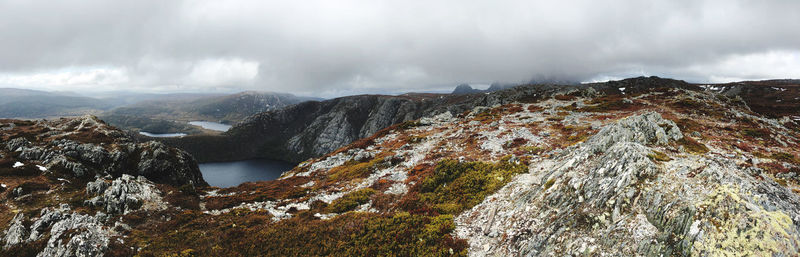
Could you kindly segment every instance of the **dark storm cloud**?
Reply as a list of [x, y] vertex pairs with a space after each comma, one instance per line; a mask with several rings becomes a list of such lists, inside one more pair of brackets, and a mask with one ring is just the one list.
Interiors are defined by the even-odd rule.
[[696, 81], [717, 81], [779, 77], [800, 77], [800, 10], [800, 1], [201, 1], [0, 1], [0, 85], [68, 90], [131, 89], [164, 91], [255, 89], [323, 95], [390, 90], [419, 90], [462, 82], [523, 81], [538, 77], [583, 81], [641, 75], [661, 75]]

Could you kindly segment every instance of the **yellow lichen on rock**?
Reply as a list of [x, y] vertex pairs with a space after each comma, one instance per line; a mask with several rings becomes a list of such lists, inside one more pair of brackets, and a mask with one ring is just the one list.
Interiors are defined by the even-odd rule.
[[787, 233], [794, 228], [791, 218], [780, 210], [768, 211], [761, 207], [745, 200], [738, 194], [739, 187], [723, 185], [718, 187], [704, 200], [696, 204], [698, 211], [698, 217], [704, 225], [702, 229], [704, 233], [701, 238], [697, 238], [693, 246], [693, 255], [704, 256], [771, 256], [775, 253], [797, 252], [800, 241], [796, 233]]

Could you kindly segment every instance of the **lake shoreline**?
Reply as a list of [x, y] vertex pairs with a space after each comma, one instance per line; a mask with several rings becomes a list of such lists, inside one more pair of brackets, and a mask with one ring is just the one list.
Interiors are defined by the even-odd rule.
[[198, 164], [204, 179], [209, 185], [222, 188], [238, 186], [242, 183], [249, 182], [274, 180], [280, 177], [283, 173], [292, 169], [296, 164], [277, 160], [263, 159], [248, 159], [248, 160], [200, 163]]

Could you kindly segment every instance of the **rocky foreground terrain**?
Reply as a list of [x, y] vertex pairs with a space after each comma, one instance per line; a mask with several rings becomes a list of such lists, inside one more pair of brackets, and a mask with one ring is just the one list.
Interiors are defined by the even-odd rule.
[[120, 131], [91, 116], [86, 117], [46, 121], [0, 120], [0, 221], [3, 225], [1, 256], [99, 256], [108, 251], [109, 246], [123, 242], [118, 239], [121, 229], [129, 228], [119, 217], [126, 214], [156, 212], [183, 205], [179, 201], [191, 201], [191, 196], [179, 192], [207, 186], [193, 158], [184, 152], [156, 142], [134, 143]]
[[[800, 87], [789, 82], [781, 85], [693, 85], [673, 80], [643, 78], [583, 86], [528, 86], [467, 97], [458, 105], [426, 108], [420, 118], [401, 121], [316, 158], [306, 160], [277, 180], [247, 183], [231, 188], [206, 187], [190, 155], [154, 142], [134, 144], [93, 118], [44, 122], [2, 121], [1, 199], [2, 256], [484, 256], [796, 256], [800, 247], [800, 119], [798, 111]], [[751, 90], [782, 92], [769, 97], [755, 97]], [[771, 100], [788, 107], [759, 109]]]

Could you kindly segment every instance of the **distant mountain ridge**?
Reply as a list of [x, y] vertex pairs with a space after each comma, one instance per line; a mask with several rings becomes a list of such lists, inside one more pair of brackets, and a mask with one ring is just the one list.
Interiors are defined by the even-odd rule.
[[457, 95], [460, 94], [465, 94], [484, 93], [497, 91], [515, 87], [519, 85], [514, 83], [501, 83], [495, 82], [490, 85], [490, 87], [485, 90], [477, 89], [472, 88], [469, 84], [461, 84], [457, 86], [451, 94]]
[[96, 114], [114, 107], [114, 102], [87, 97], [77, 96], [70, 94], [55, 93], [35, 90], [10, 88], [0, 88], [0, 118], [43, 118], [67, 116], [78, 116], [88, 114]]
[[321, 100], [321, 98], [301, 97], [285, 93], [248, 91], [232, 94], [175, 93], [169, 94], [159, 94], [116, 92], [100, 94], [95, 97], [82, 96], [73, 92], [52, 92], [12, 88], [0, 88], [0, 118], [36, 119], [80, 116], [89, 114], [98, 116], [110, 124], [127, 130], [144, 131], [155, 133], [204, 133], [201, 128], [187, 124], [188, 121], [201, 120], [232, 124], [243, 120], [247, 117], [261, 112], [273, 110], [306, 101]]
[[[479, 106], [493, 106], [517, 102], [525, 103], [589, 88], [598, 95], [632, 95], [645, 93], [653, 90], [674, 88], [701, 91], [703, 87], [680, 80], [651, 77], [639, 77], [616, 81], [574, 85], [542, 84], [517, 86], [503, 90], [480, 94], [409, 94], [397, 96], [377, 95], [364, 95], [343, 97], [322, 101], [307, 102], [281, 109], [265, 112], [252, 116], [221, 135], [158, 139], [168, 144], [184, 149], [192, 154], [201, 162], [236, 160], [256, 158], [268, 158], [296, 162], [323, 155], [333, 150], [368, 136], [390, 126], [423, 117], [449, 112], [455, 116]], [[783, 101], [787, 109], [782, 115], [796, 115], [800, 120], [800, 100]], [[753, 104], [765, 100], [752, 94], [742, 95], [744, 103]], [[788, 95], [800, 96], [800, 86], [786, 86]], [[763, 90], [780, 91], [765, 85]], [[753, 108], [758, 112], [767, 113], [767, 109]], [[740, 94], [733, 92], [730, 97]], [[620, 105], [625, 103], [612, 102]]]
[[202, 120], [233, 124], [243, 120], [247, 117], [261, 112], [273, 110], [306, 101], [316, 100], [320, 98], [300, 97], [285, 93], [247, 91], [230, 95], [209, 96], [157, 99], [116, 108], [100, 116], [112, 125], [131, 130], [142, 130], [154, 133], [201, 133], [200, 129], [185, 123], [189, 121]]

